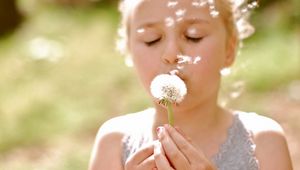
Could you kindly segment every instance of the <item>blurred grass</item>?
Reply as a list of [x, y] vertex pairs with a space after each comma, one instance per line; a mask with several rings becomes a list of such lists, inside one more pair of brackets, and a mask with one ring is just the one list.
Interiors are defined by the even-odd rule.
[[[35, 15], [31, 16], [18, 31], [11, 37], [7, 37], [0, 42], [0, 74], [1, 78], [0, 85], [0, 155], [6, 155], [13, 151], [23, 147], [37, 146], [53, 142], [61, 138], [72, 138], [69, 142], [62, 145], [67, 145], [73, 141], [78, 142], [85, 139], [77, 139], [71, 135], [91, 133], [94, 137], [96, 130], [105, 119], [114, 115], [143, 108], [146, 104], [145, 100], [140, 99], [145, 97], [139, 92], [140, 86], [133, 77], [132, 70], [127, 68], [123, 63], [123, 59], [114, 50], [117, 21], [117, 14], [115, 10], [65, 9], [50, 7], [40, 11]], [[62, 163], [48, 169], [86, 169], [91, 143], [82, 150], [69, 149], [68, 154], [63, 154]], [[49, 42], [56, 42], [59, 46], [60, 51], [63, 55], [56, 61], [51, 60], [52, 53], [47, 54], [47, 50], [54, 50]], [[31, 52], [32, 47], [35, 51], [39, 48], [46, 48], [41, 53], [47, 57], [43, 59], [35, 59], [37, 55]], [[28, 162], [19, 163], [20, 167], [14, 167], [14, 169], [32, 169], [36, 165], [32, 165]], [[45, 46], [33, 46], [35, 40], [43, 40]], [[6, 163], [0, 159], [0, 169], [5, 169]], [[128, 98], [126, 94], [136, 92], [134, 96]]]
[[[119, 16], [114, 8], [103, 8], [95, 9], [85, 8], [81, 9], [67, 8], [61, 8], [54, 6], [43, 6], [28, 15], [27, 20], [15, 34], [0, 41], [0, 169], [62, 169], [67, 170], [86, 169], [93, 138], [97, 129], [104, 120], [115, 115], [136, 111], [149, 106], [149, 102], [142, 88], [135, 77], [133, 69], [125, 66], [123, 59], [114, 49]], [[238, 57], [231, 76], [224, 79], [225, 87], [237, 81], [245, 82], [248, 92], [264, 93], [281, 86], [287, 85], [292, 81], [300, 78], [299, 33], [280, 29], [271, 29], [269, 30], [259, 30], [255, 36], [245, 42], [242, 52]]]

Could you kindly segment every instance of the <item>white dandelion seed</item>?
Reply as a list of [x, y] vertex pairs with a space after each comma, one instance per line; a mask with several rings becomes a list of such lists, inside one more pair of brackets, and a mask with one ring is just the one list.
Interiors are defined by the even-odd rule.
[[175, 69], [173, 71], [172, 69], [169, 73], [172, 75], [175, 75], [179, 73], [179, 70]]
[[183, 64], [177, 64], [176, 67], [178, 70], [183, 70], [185, 68]]
[[195, 0], [192, 2], [192, 6], [196, 7], [197, 8], [205, 6], [207, 3], [207, 1], [205, 0]]
[[212, 10], [210, 13], [210, 15], [214, 18], [218, 17], [219, 16], [219, 12], [215, 10]]
[[167, 5], [168, 7], [173, 8], [178, 4], [178, 1], [169, 1]]
[[198, 64], [201, 60], [202, 58], [200, 56], [196, 56], [198, 57], [194, 57], [196, 58], [194, 59], [193, 64]]
[[183, 17], [185, 15], [186, 11], [186, 9], [180, 9], [175, 12], [175, 13], [177, 17]]
[[168, 17], [166, 18], [165, 19], [165, 24], [167, 27], [171, 27], [174, 26], [175, 21], [174, 20], [172, 17]]
[[192, 57], [185, 55], [177, 55], [178, 61], [177, 63], [180, 64], [192, 64]]

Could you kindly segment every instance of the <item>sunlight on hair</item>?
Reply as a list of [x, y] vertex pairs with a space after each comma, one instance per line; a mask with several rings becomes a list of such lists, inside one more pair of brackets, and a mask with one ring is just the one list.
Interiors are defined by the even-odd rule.
[[224, 68], [220, 70], [220, 74], [223, 76], [227, 76], [231, 74], [231, 68], [227, 67], [225, 68]]

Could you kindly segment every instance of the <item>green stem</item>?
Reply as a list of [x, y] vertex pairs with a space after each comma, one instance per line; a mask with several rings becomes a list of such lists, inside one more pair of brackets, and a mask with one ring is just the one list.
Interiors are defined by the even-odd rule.
[[167, 101], [167, 105], [168, 117], [168, 121], [171, 126], [174, 126], [174, 118], [172, 104], [170, 101]]

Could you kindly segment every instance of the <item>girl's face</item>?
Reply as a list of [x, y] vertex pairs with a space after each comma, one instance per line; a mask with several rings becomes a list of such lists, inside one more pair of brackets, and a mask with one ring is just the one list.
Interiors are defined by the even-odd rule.
[[198, 7], [194, 5], [192, 0], [179, 0], [175, 2], [167, 0], [141, 0], [131, 12], [129, 22], [129, 30], [128, 47], [139, 76], [143, 84], [150, 94], [149, 89], [152, 79], [159, 74], [167, 73], [177, 68], [178, 56], [189, 56], [192, 58], [201, 57], [201, 60], [196, 64], [191, 64], [185, 65], [183, 69], [179, 69], [178, 75], [185, 81], [188, 90], [186, 98], [180, 106], [191, 105], [202, 103], [208, 100], [216, 100], [218, 92], [220, 79], [220, 70], [232, 63], [234, 56], [234, 49], [229, 43], [225, 26], [221, 16], [214, 18], [210, 15], [210, 11], [208, 6]]

